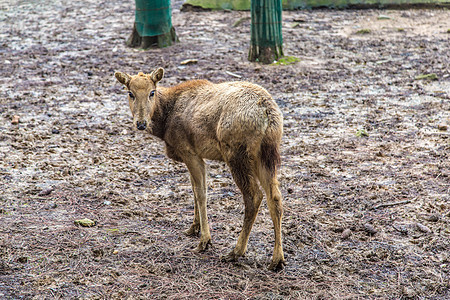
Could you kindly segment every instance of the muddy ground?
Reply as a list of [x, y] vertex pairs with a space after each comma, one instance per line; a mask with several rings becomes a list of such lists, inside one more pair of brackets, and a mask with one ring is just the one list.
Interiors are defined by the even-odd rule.
[[[3, 1], [0, 7], [0, 298], [5, 299], [187, 299], [311, 299], [403, 298], [450, 299], [450, 160], [450, 100], [449, 45], [450, 13], [446, 10], [364, 10], [350, 11], [322, 10], [283, 12], [284, 53], [302, 59], [299, 63], [287, 66], [264, 66], [246, 61], [250, 33], [249, 12], [180, 12], [180, 0], [173, 3], [173, 22], [181, 42], [171, 48], [142, 51], [127, 48], [124, 43], [132, 28], [134, 13], [133, 1], [41, 1], [37, 4], [30, 1]], [[192, 252], [199, 240], [182, 235], [193, 219], [193, 200], [186, 168], [165, 158], [162, 141], [133, 129], [124, 91], [112, 76], [115, 69], [127, 72], [149, 71], [158, 66], [166, 68], [165, 86], [196, 78], [205, 78], [215, 82], [237, 79], [232, 74], [267, 87], [281, 108], [285, 117], [280, 179], [285, 206], [283, 226], [286, 269], [276, 273], [267, 270], [275, 241], [266, 204], [262, 206], [250, 238], [247, 255], [237, 263], [225, 263], [219, 259], [233, 247], [243, 220], [243, 203], [225, 165], [217, 162], [208, 162], [209, 217], [214, 246], [202, 255]], [[84, 218], [96, 220], [96, 226], [88, 228], [76, 226], [73, 221]], [[436, 80], [417, 80], [418, 75], [436, 73]], [[180, 65], [185, 59], [198, 59], [198, 64]]]

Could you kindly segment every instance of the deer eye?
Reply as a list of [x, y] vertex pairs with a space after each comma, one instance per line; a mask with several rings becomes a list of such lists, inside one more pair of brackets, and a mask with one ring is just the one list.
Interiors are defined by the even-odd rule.
[[133, 93], [132, 92], [128, 92], [129, 97], [132, 99], [136, 98], [135, 97]]
[[155, 94], [155, 90], [152, 90], [150, 93], [149, 97], [153, 97]]

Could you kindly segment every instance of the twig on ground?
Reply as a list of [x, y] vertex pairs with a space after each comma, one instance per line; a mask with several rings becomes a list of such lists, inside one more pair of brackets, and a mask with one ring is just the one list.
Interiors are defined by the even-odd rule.
[[407, 204], [412, 202], [412, 200], [403, 200], [405, 201], [394, 202], [382, 203], [377, 205], [372, 208], [372, 210], [376, 210], [376, 209], [388, 207], [400, 205]]

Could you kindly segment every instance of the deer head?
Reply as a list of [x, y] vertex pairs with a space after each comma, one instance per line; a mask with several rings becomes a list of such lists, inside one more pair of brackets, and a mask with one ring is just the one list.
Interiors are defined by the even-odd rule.
[[129, 105], [133, 118], [133, 122], [138, 130], [144, 130], [149, 127], [151, 123], [151, 119], [153, 115], [158, 101], [157, 97], [156, 86], [159, 81], [163, 78], [164, 72], [164, 68], [158, 68], [149, 74], [145, 74], [141, 72], [133, 76], [120, 72], [115, 72], [115, 76], [118, 81], [123, 84], [128, 92]]

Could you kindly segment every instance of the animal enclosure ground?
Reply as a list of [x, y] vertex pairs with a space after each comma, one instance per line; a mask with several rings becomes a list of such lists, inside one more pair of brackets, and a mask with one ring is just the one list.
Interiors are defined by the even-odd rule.
[[[409, 298], [450, 299], [450, 190], [450, 138], [449, 10], [359, 11], [320, 10], [283, 12], [284, 53], [300, 58], [300, 62], [286, 66], [263, 66], [246, 61], [250, 37], [249, 12], [180, 12], [180, 0], [173, 3], [173, 22], [181, 42], [173, 47], [146, 51], [130, 49], [123, 45], [134, 24], [133, 1], [98, 1], [88, 0], [69, 2], [43, 0], [37, 4], [26, 1], [3, 1], [0, 7], [0, 299], [78, 298], [83, 299], [193, 299], [304, 299]], [[249, 240], [248, 254], [237, 263], [224, 263], [219, 259], [234, 246], [243, 220], [243, 201], [223, 163], [208, 162], [208, 208], [213, 247], [201, 255], [193, 252], [199, 239], [186, 237], [181, 233], [190, 226], [193, 216], [193, 199], [186, 167], [166, 159], [161, 141], [133, 129], [125, 93], [114, 77], [114, 71], [149, 72], [159, 65], [166, 69], [163, 86], [202, 77], [215, 82], [240, 79], [257, 83], [271, 91], [285, 117], [280, 179], [285, 209], [283, 225], [286, 268], [277, 274], [266, 270], [273, 251], [272, 223], [264, 201]], [[77, 227], [73, 221], [86, 218], [97, 221], [94, 227]], [[435, 74], [436, 80], [416, 79], [426, 74]], [[181, 65], [185, 59], [196, 59], [197, 63]], [[11, 121], [18, 115], [19, 123]]]

